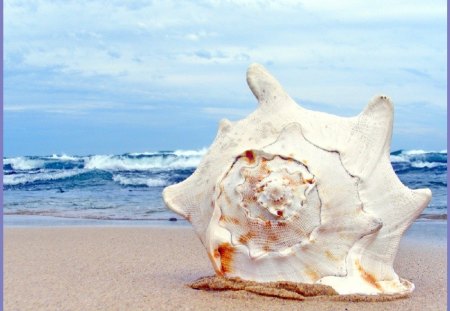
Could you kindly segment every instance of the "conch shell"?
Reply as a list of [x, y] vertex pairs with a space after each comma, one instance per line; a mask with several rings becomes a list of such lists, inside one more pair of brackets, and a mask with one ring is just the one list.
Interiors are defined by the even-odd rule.
[[372, 99], [362, 113], [355, 117], [345, 118], [305, 109], [295, 103], [272, 76], [261, 65], [253, 64], [247, 71], [247, 83], [259, 102], [258, 108], [246, 118], [235, 122], [222, 120], [215, 140], [195, 172], [185, 181], [165, 188], [163, 193], [164, 201], [169, 208], [190, 221], [206, 249], [217, 275], [259, 282], [287, 281], [330, 286], [340, 294], [360, 294], [369, 295], [410, 293], [415, 285], [395, 274], [393, 264], [402, 235], [430, 201], [432, 192], [428, 189], [412, 190], [403, 185], [396, 175], [390, 163], [390, 148], [393, 120], [393, 105], [387, 96], [378, 96]]

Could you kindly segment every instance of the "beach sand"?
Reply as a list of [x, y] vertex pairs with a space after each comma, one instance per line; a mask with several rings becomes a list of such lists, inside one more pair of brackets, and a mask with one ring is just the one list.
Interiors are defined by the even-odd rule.
[[427, 239], [403, 238], [394, 267], [400, 276], [414, 282], [417, 288], [409, 298], [387, 302], [365, 302], [297, 301], [266, 297], [244, 292], [207, 292], [190, 289], [186, 284], [204, 276], [212, 275], [213, 271], [203, 247], [190, 227], [78, 227], [4, 228], [4, 310], [344, 310], [447, 310], [447, 263], [446, 242], [434, 243]]

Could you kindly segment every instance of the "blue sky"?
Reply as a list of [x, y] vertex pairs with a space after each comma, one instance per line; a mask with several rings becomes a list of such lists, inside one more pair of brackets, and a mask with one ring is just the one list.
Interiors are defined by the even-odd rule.
[[354, 0], [332, 1], [151, 1], [4, 1], [4, 151], [6, 156], [64, 153], [81, 155], [179, 149], [195, 149], [210, 145], [215, 135], [219, 120], [226, 117], [232, 120], [243, 118], [256, 107], [256, 101], [245, 83], [245, 72], [251, 62], [261, 63], [278, 78], [290, 95], [306, 108], [347, 116], [357, 115], [374, 95], [385, 94], [391, 97], [395, 106], [395, 120], [392, 150], [403, 149], [446, 150], [446, 52], [446, 1], [358, 1]]

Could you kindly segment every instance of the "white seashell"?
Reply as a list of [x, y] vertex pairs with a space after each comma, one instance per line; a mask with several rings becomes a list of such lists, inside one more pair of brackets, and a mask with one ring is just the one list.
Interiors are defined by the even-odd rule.
[[289, 281], [332, 286], [339, 294], [366, 294], [371, 295], [409, 293], [415, 288], [413, 284], [398, 277], [392, 267], [402, 235], [430, 201], [432, 192], [428, 189], [410, 190], [401, 183], [392, 168], [389, 155], [393, 117], [393, 105], [387, 96], [376, 96], [359, 116], [348, 118], [307, 110], [297, 105], [285, 92], [277, 81], [261, 65], [253, 64], [248, 69], [247, 82], [261, 105], [246, 118], [237, 122], [221, 121], [217, 137], [193, 175], [181, 183], [167, 187], [163, 193], [164, 201], [169, 208], [189, 220], [207, 250], [216, 274], [260, 282]]

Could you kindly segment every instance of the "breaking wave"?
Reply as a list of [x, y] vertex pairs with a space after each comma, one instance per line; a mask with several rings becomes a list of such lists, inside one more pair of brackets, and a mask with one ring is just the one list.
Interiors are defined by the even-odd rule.
[[447, 150], [437, 151], [413, 150], [397, 150], [399, 151], [392, 152], [390, 158], [394, 168], [403, 170], [408, 169], [421, 169], [425, 168], [428, 169], [441, 167], [442, 169], [447, 167]]
[[168, 181], [160, 178], [156, 178], [134, 177], [128, 177], [121, 175], [114, 175], [113, 177], [113, 181], [125, 186], [139, 186], [158, 187], [165, 186], [169, 184]]
[[84, 170], [71, 170], [69, 171], [54, 171], [52, 172], [46, 171], [30, 173], [24, 173], [4, 175], [3, 182], [5, 186], [12, 186], [21, 185], [38, 182], [47, 181], [53, 181], [57, 180], [66, 179], [80, 174], [84, 172]]
[[[3, 170], [4, 194], [4, 213], [11, 215], [48, 215], [64, 217], [107, 219], [151, 219], [165, 217], [175, 217], [163, 205], [161, 195], [163, 187], [182, 181], [191, 175], [208, 150], [204, 148], [199, 150], [184, 150], [128, 153], [119, 155], [94, 155], [82, 156], [62, 154], [56, 154], [45, 156], [25, 156], [4, 158]], [[429, 188], [433, 191], [433, 197], [429, 207], [423, 212], [430, 217], [446, 217], [447, 203], [447, 151], [399, 150], [391, 153], [390, 157], [394, 169], [403, 183], [412, 189]]]
[[[178, 182], [189, 176], [200, 162], [207, 149], [203, 148], [199, 150], [185, 150], [150, 152], [130, 153], [119, 155], [105, 155], [73, 156], [65, 154], [46, 156], [27, 156], [4, 158], [3, 170], [4, 174], [3, 182], [5, 187], [12, 186], [27, 186], [39, 183], [65, 180], [80, 183], [80, 175], [84, 175], [83, 185], [89, 185], [86, 179], [110, 181], [125, 187], [136, 186], [159, 187]], [[446, 171], [447, 165], [447, 151], [399, 150], [391, 153], [390, 157], [394, 169], [398, 174], [413, 173], [421, 170]]]
[[[91, 172], [87, 178], [109, 180], [123, 186], [137, 186], [158, 187], [168, 185], [186, 178], [199, 163], [203, 155], [207, 152], [206, 148], [198, 150], [183, 150], [152, 152], [130, 153], [119, 155], [105, 155], [73, 156], [65, 154], [46, 156], [27, 156], [4, 158], [3, 170], [4, 174], [3, 182], [5, 187], [14, 186], [28, 186], [39, 183], [63, 180], [78, 182], [80, 174]], [[173, 173], [159, 176], [160, 172], [169, 172]], [[123, 172], [127, 174], [117, 174]]]

